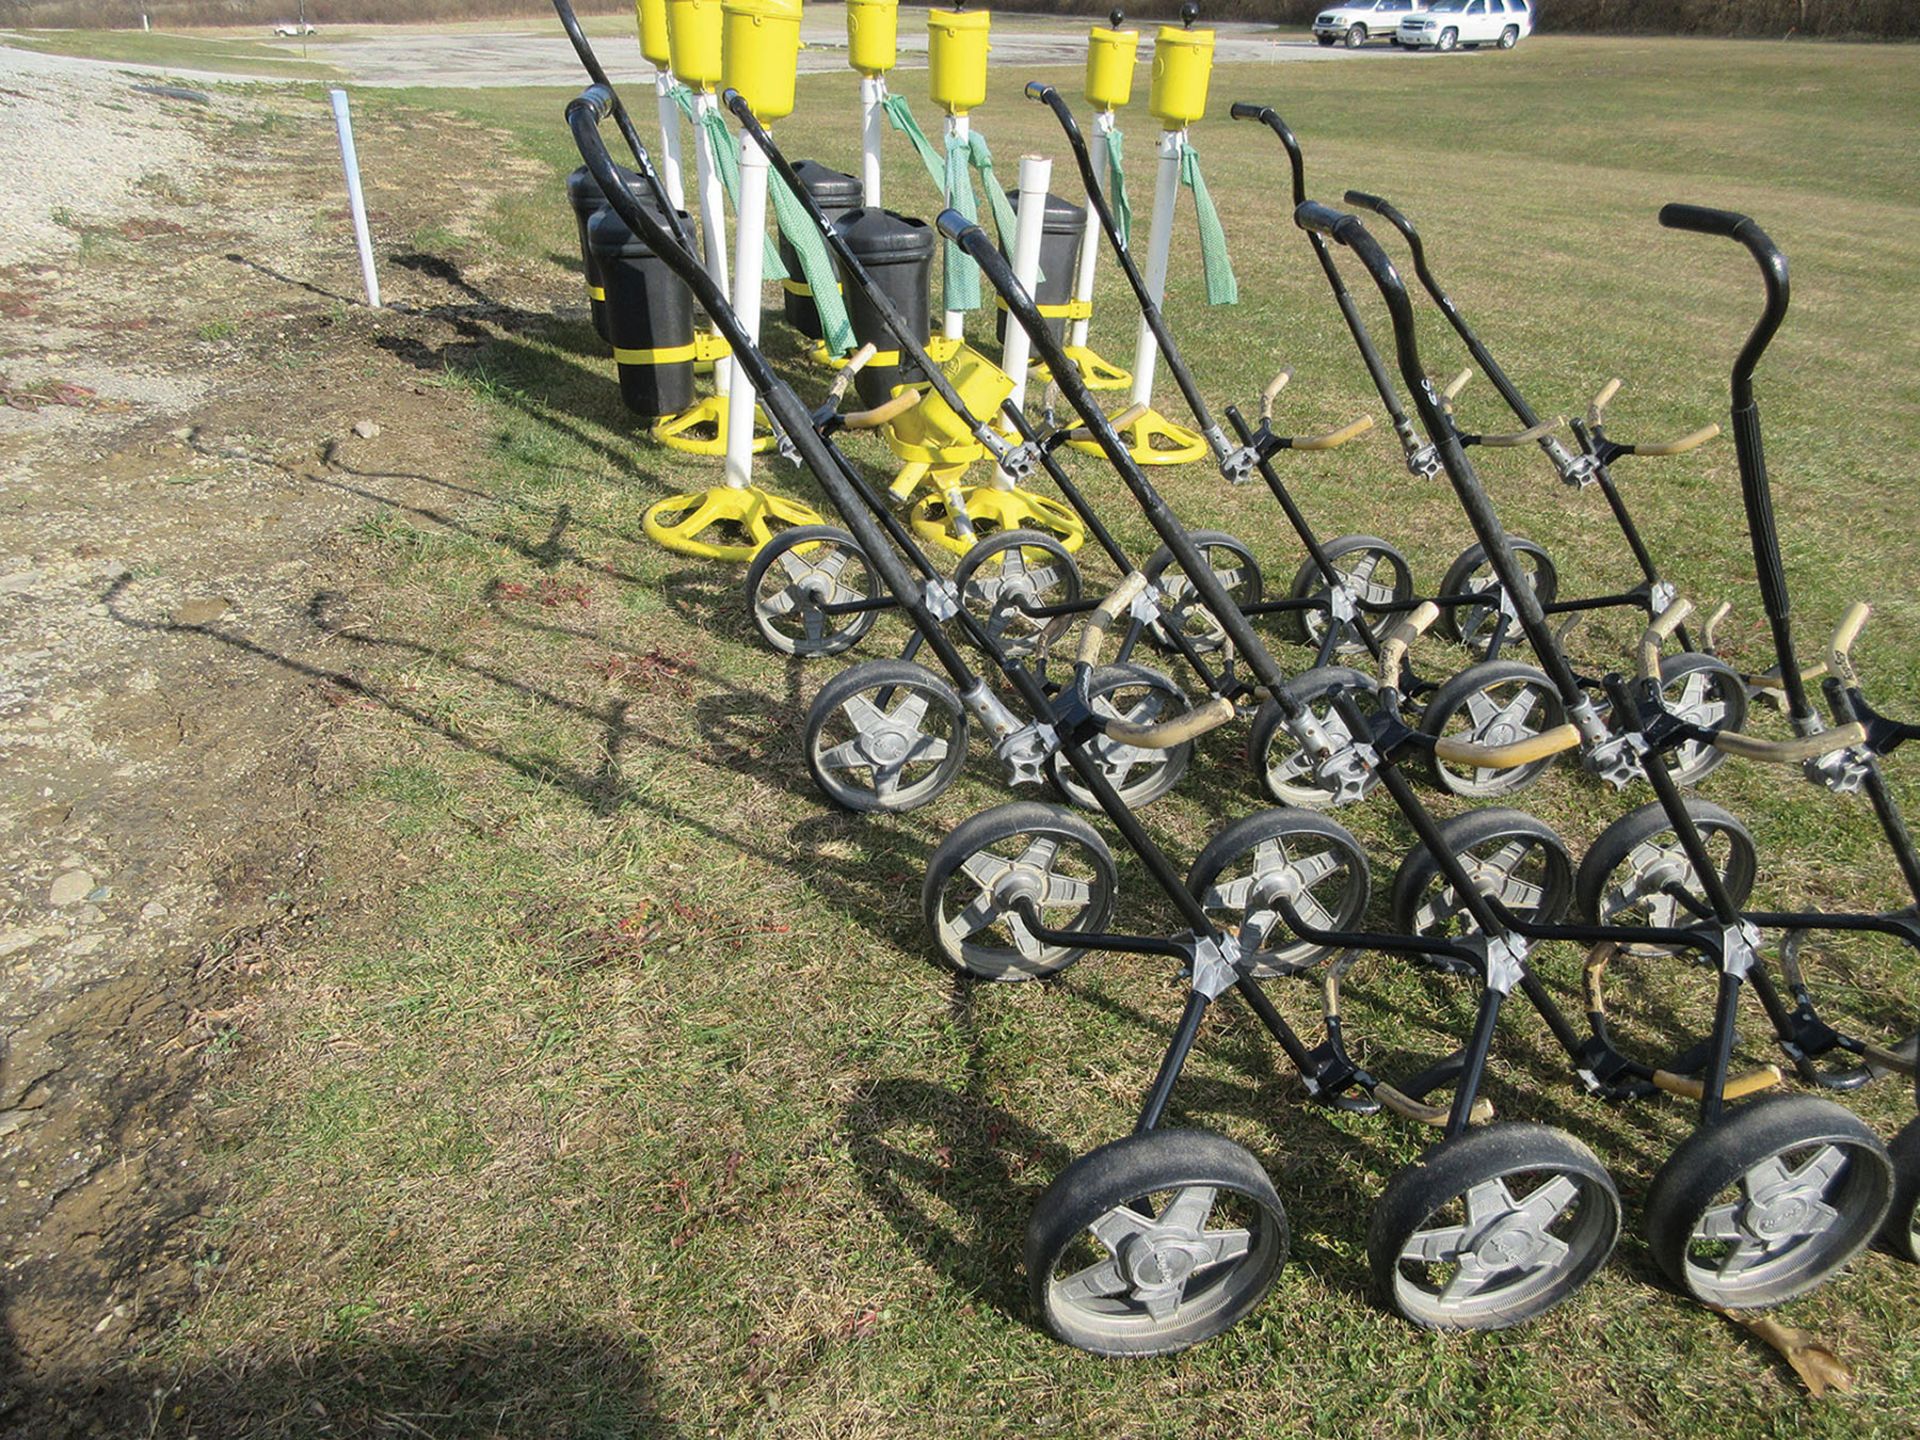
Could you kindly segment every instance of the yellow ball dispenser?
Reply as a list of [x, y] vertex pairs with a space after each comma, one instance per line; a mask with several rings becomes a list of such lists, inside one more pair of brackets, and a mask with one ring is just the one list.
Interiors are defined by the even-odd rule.
[[897, 61], [898, 0], [846, 0], [849, 65], [862, 76], [879, 77], [896, 67]]
[[951, 116], [964, 116], [985, 101], [988, 66], [990, 15], [987, 11], [956, 10], [933, 10], [928, 14], [931, 97]]
[[724, 0], [723, 88], [736, 89], [747, 101], [762, 124], [770, 125], [790, 115], [794, 109], [802, 9], [801, 0]]
[[667, 0], [634, 0], [641, 51], [644, 57], [658, 69], [668, 68], [672, 60], [667, 17]]
[[1163, 25], [1156, 35], [1148, 110], [1170, 130], [1184, 129], [1205, 114], [1216, 33], [1210, 29], [1185, 30]]
[[1085, 88], [1086, 98], [1096, 111], [1120, 110], [1130, 103], [1137, 60], [1139, 31], [1094, 26], [1089, 33]]
[[666, 0], [673, 72], [680, 81], [696, 91], [712, 93], [723, 78], [723, 36], [724, 18], [721, 0]]

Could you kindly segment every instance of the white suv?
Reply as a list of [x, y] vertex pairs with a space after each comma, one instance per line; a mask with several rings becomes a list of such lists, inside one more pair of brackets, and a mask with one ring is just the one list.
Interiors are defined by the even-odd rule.
[[1317, 14], [1312, 27], [1313, 35], [1323, 47], [1343, 41], [1348, 48], [1360, 48], [1370, 40], [1383, 38], [1398, 44], [1398, 28], [1404, 18], [1422, 11], [1429, 0], [1353, 0], [1353, 3], [1338, 4]]
[[1441, 51], [1492, 44], [1503, 50], [1510, 49], [1533, 30], [1534, 14], [1530, 0], [1435, 0], [1430, 9], [1402, 20], [1397, 35], [1399, 45], [1411, 48], [1433, 47]]

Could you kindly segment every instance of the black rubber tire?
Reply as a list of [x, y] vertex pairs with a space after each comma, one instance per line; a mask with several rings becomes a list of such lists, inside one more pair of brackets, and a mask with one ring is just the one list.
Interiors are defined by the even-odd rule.
[[[1329, 788], [1300, 782], [1293, 774], [1281, 774], [1299, 755], [1299, 748], [1285, 727], [1283, 711], [1271, 697], [1257, 709], [1247, 742], [1247, 759], [1264, 794], [1278, 804], [1313, 809], [1331, 808], [1341, 802]], [[1364, 710], [1369, 708], [1367, 698], [1378, 694], [1379, 681], [1365, 672], [1342, 666], [1327, 666], [1287, 679], [1281, 689], [1299, 703], [1307, 706], [1323, 725], [1340, 722], [1326, 696], [1337, 687], [1354, 691]], [[1377, 772], [1367, 778], [1363, 795], [1377, 785]]]
[[1327, 35], [1317, 35], [1315, 38], [1321, 47], [1332, 47], [1337, 43], [1338, 37]]
[[[1284, 807], [1255, 813], [1233, 823], [1211, 839], [1196, 858], [1186, 879], [1187, 890], [1206, 908], [1217, 925], [1239, 941], [1238, 965], [1244, 973], [1260, 978], [1296, 973], [1319, 963], [1333, 952], [1329, 948], [1299, 938], [1276, 949], [1261, 944], [1283, 921], [1273, 914], [1269, 923], [1249, 928], [1247, 905], [1228, 905], [1207, 895], [1226, 870], [1249, 868], [1235, 864], [1268, 840], [1280, 841], [1282, 857], [1297, 864], [1293, 851], [1311, 849], [1312, 856], [1334, 855], [1338, 867], [1308, 881], [1305, 890], [1328, 918], [1323, 921], [1303, 912], [1302, 918], [1322, 929], [1359, 930], [1371, 895], [1371, 873], [1366, 849], [1344, 826], [1314, 811]], [[1341, 883], [1330, 904], [1314, 888], [1338, 876]], [[1293, 875], [1293, 863], [1284, 868]]]
[[[1202, 551], [1204, 559], [1220, 574], [1213, 552], [1222, 549], [1236, 557], [1232, 572], [1239, 578], [1228, 586], [1229, 592], [1241, 607], [1260, 600], [1265, 586], [1256, 558], [1246, 545], [1225, 532], [1198, 530], [1190, 532], [1190, 539]], [[1156, 596], [1166, 608], [1161, 624], [1182, 626], [1197, 652], [1211, 653], [1226, 647], [1227, 635], [1217, 620], [1199, 602], [1183, 572], [1174, 584], [1184, 592], [1168, 607], [1164, 597]], [[1157, 589], [1161, 576], [1177, 566], [1171, 550], [1164, 546], [1154, 551], [1142, 567], [1142, 572]], [[1162, 648], [1172, 648], [1150, 628], [1147, 637]]]
[[[810, 707], [804, 731], [803, 750], [810, 775], [825, 795], [836, 804], [857, 813], [900, 813], [932, 803], [953, 783], [966, 763], [970, 725], [968, 714], [951, 685], [943, 677], [911, 661], [889, 658], [867, 661], [850, 667], [825, 684]], [[924, 777], [888, 795], [878, 781], [878, 770], [869, 770], [876, 783], [868, 790], [834, 778], [824, 759], [836, 746], [821, 747], [828, 727], [848, 704], [866, 691], [909, 689], [921, 693], [946, 716], [946, 753]]]
[[1351, 49], [1363, 48], [1367, 42], [1368, 36], [1366, 26], [1359, 24], [1355, 24], [1348, 29], [1342, 39], [1346, 48]]
[[[1286, 1258], [1290, 1240], [1284, 1208], [1265, 1170], [1248, 1150], [1220, 1135], [1199, 1129], [1166, 1129], [1133, 1134], [1077, 1158], [1042, 1194], [1028, 1223], [1024, 1251], [1031, 1302], [1046, 1328], [1065, 1343], [1102, 1356], [1139, 1357], [1176, 1353], [1224, 1332], [1260, 1303]], [[1250, 1210], [1250, 1248], [1163, 1321], [1116, 1296], [1111, 1315], [1080, 1313], [1057, 1292], [1055, 1270], [1092, 1223], [1133, 1201], [1190, 1185], [1230, 1191]]]
[[[1118, 874], [1108, 845], [1086, 820], [1064, 808], [1031, 801], [1015, 801], [973, 815], [950, 832], [930, 856], [921, 894], [922, 919], [935, 946], [947, 963], [978, 980], [1019, 981], [1056, 973], [1078, 960], [1086, 952], [1076, 948], [1040, 946], [1036, 955], [1025, 956], [1014, 946], [969, 946], [964, 938], [951, 935], [945, 921], [946, 887], [972, 856], [1021, 835], [1043, 836], [1077, 845], [1094, 873], [1089, 903], [1063, 924], [1043, 909], [1043, 917], [1053, 929], [1103, 930], [1113, 913]], [[1004, 925], [997, 917], [988, 925]]]
[[756, 553], [745, 574], [744, 593], [750, 618], [761, 637], [777, 652], [811, 659], [842, 653], [860, 642], [878, 619], [879, 610], [866, 610], [842, 617], [820, 616], [822, 635], [818, 641], [809, 640], [804, 620], [798, 635], [780, 629], [775, 615], [764, 607], [761, 587], [772, 567], [802, 544], [830, 543], [841, 551], [851, 552], [868, 577], [867, 585], [854, 587], [862, 593], [846, 599], [868, 598], [880, 592], [880, 583], [854, 536], [843, 530], [829, 525], [803, 525], [784, 530]]
[[[1109, 697], [1132, 687], [1164, 697], [1163, 706], [1153, 714], [1138, 716], [1141, 723], [1157, 723], [1191, 709], [1185, 694], [1168, 676], [1146, 667], [1131, 664], [1099, 666], [1091, 674], [1091, 691], [1096, 714], [1123, 719]], [[1130, 774], [1114, 787], [1130, 808], [1142, 808], [1169, 792], [1181, 779], [1193, 754], [1194, 742], [1188, 741], [1164, 750], [1135, 752], [1148, 757], [1146, 774], [1137, 778]], [[1055, 790], [1073, 804], [1097, 812], [1100, 808], [1061, 752], [1057, 750], [1048, 758], [1047, 775]], [[1089, 753], [1101, 760], [1110, 780], [1114, 779], [1111, 758], [1123, 747], [1098, 736], [1085, 747]]]
[[[1748, 692], [1737, 671], [1720, 658], [1698, 652], [1681, 652], [1662, 658], [1660, 669], [1663, 696], [1671, 709], [1699, 723], [1737, 731], [1743, 728], [1748, 712]], [[1692, 744], [1667, 753], [1666, 763], [1677, 784], [1687, 787], [1696, 784], [1726, 761], [1728, 754], [1709, 745]], [[1706, 686], [1707, 695], [1688, 701], [1686, 690]]]
[[[1886, 1217], [1894, 1186], [1894, 1171], [1885, 1146], [1852, 1112], [1820, 1096], [1793, 1094], [1765, 1098], [1727, 1110], [1719, 1121], [1696, 1132], [1677, 1147], [1650, 1183], [1642, 1223], [1653, 1258], [1672, 1285], [1699, 1301], [1732, 1309], [1761, 1308], [1779, 1304], [1817, 1288], [1874, 1238]], [[1816, 1243], [1783, 1251], [1782, 1260], [1802, 1250], [1799, 1268], [1781, 1267], [1781, 1273], [1769, 1273], [1763, 1261], [1746, 1285], [1715, 1284], [1702, 1267], [1689, 1263], [1694, 1231], [1717, 1201], [1752, 1169], [1772, 1158], [1826, 1145], [1845, 1147], [1845, 1164], [1819, 1193], [1839, 1215], [1831, 1231]]]
[[[1491, 612], [1484, 606], [1443, 606], [1434, 628], [1437, 635], [1463, 644], [1483, 656], [1491, 636]], [[1462, 552], [1444, 574], [1439, 594], [1448, 597], [1474, 589], [1498, 590], [1484, 547], [1477, 543]], [[1529, 575], [1534, 593], [1543, 605], [1551, 603], [1557, 594], [1557, 570], [1545, 548], [1522, 537], [1509, 535], [1509, 545]], [[1505, 641], [1525, 641], [1511, 625]], [[1471, 584], [1477, 572], [1483, 571], [1480, 585]]]
[[1503, 29], [1496, 43], [1498, 48], [1503, 51], [1513, 49], [1519, 40], [1519, 32], [1518, 27], [1509, 25]]
[[[1572, 901], [1574, 866], [1571, 855], [1552, 828], [1529, 814], [1508, 808], [1486, 808], [1451, 817], [1439, 826], [1452, 854], [1483, 862], [1515, 842], [1525, 845], [1527, 855], [1539, 855], [1538, 898], [1516, 909], [1512, 898], [1507, 903], [1521, 919], [1549, 924], [1559, 921]], [[1453, 892], [1444, 882], [1434, 855], [1423, 845], [1409, 852], [1396, 874], [1390, 892], [1389, 908], [1395, 932], [1448, 937], [1479, 932], [1469, 913], [1458, 907], [1423, 923], [1419, 913], [1423, 906]]]
[[[1378, 586], [1369, 575], [1368, 587], [1381, 593], [1368, 595], [1377, 602], [1405, 602], [1413, 599], [1414, 589], [1411, 568], [1404, 556], [1386, 541], [1370, 535], [1344, 535], [1326, 543], [1321, 549], [1334, 569], [1344, 578], [1350, 577], [1350, 569], [1337, 563], [1345, 556], [1371, 554], [1384, 559], [1393, 577], [1389, 586]], [[1325, 580], [1317, 564], [1309, 557], [1296, 572], [1289, 590], [1289, 598], [1300, 599], [1326, 592]], [[1293, 611], [1294, 634], [1305, 643], [1319, 646], [1329, 620], [1318, 610]], [[1351, 636], [1334, 651], [1339, 657], [1366, 653], [1364, 644]], [[1378, 627], [1382, 619], [1361, 614], [1361, 620]]]
[[1078, 617], [1071, 612], [1044, 619], [1033, 619], [985, 594], [983, 589], [973, 589], [974, 581], [995, 558], [1016, 550], [1025, 561], [1030, 551], [1045, 551], [1050, 565], [1063, 572], [1057, 589], [1034, 597], [1042, 604], [1066, 604], [1081, 598], [1081, 576], [1070, 552], [1053, 536], [1033, 530], [1007, 530], [981, 540], [962, 557], [951, 580], [961, 597], [962, 607], [979, 620], [1010, 658], [1026, 658], [1054, 642]]
[[[1619, 1236], [1621, 1211], [1618, 1193], [1604, 1166], [1588, 1147], [1558, 1129], [1535, 1123], [1505, 1122], [1475, 1128], [1432, 1147], [1414, 1163], [1394, 1175], [1375, 1206], [1367, 1245], [1375, 1287], [1385, 1302], [1413, 1323], [1427, 1329], [1503, 1329], [1531, 1320], [1569, 1298], [1597, 1272], [1609, 1257]], [[1402, 1250], [1425, 1223], [1472, 1187], [1497, 1177], [1550, 1172], [1573, 1179], [1581, 1205], [1568, 1242], [1570, 1261], [1552, 1284], [1521, 1292], [1504, 1305], [1489, 1301], [1448, 1315], [1443, 1301], [1401, 1271]], [[1484, 1247], [1493, 1237], [1482, 1234], [1477, 1243]]]
[[[1615, 873], [1640, 846], [1656, 842], [1679, 863], [1685, 861], [1668, 816], [1657, 800], [1628, 813], [1601, 833], [1582, 860], [1574, 880], [1575, 913], [1587, 924], [1614, 924], [1614, 918], [1601, 912]], [[1757, 854], [1750, 834], [1742, 823], [1723, 808], [1696, 797], [1686, 797], [1686, 811], [1711, 847], [1724, 836], [1720, 870], [1735, 907], [1745, 903], [1757, 876]], [[1672, 899], [1653, 901], [1653, 911], [1661, 917], [1631, 918], [1625, 924], [1691, 923], [1696, 917]], [[1634, 905], [1624, 911], [1617, 908], [1613, 913], [1633, 916], [1640, 906]], [[1684, 867], [1684, 876], [1694, 873], [1689, 865]]]
[[1920, 1117], [1916, 1117], [1900, 1130], [1887, 1147], [1894, 1170], [1894, 1192], [1887, 1219], [1881, 1230], [1881, 1239], [1895, 1255], [1911, 1263], [1920, 1263]]
[[1450, 52], [1455, 49], [1458, 43], [1458, 33], [1456, 29], [1450, 27], [1442, 31], [1438, 39], [1436, 49], [1442, 53]]
[[[1516, 700], [1527, 687], [1538, 695], [1529, 707], [1528, 733], [1540, 733], [1564, 723], [1564, 709], [1560, 696], [1545, 673], [1537, 667], [1518, 660], [1502, 659], [1470, 666], [1437, 688], [1421, 717], [1420, 729], [1437, 738], [1447, 735], [1446, 724], [1468, 704], [1469, 698], [1497, 686], [1508, 687]], [[1434, 756], [1431, 765], [1437, 783], [1452, 794], [1483, 800], [1513, 793], [1530, 785], [1558, 756], [1552, 756], [1496, 771], [1456, 770]], [[1498, 742], [1519, 738], [1514, 735], [1501, 734], [1483, 738]], [[1463, 738], [1473, 732], [1459, 732]]]

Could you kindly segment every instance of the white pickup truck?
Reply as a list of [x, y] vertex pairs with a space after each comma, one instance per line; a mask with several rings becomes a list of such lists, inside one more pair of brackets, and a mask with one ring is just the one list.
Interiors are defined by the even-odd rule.
[[1371, 40], [1383, 39], [1398, 44], [1398, 28], [1403, 18], [1423, 12], [1429, 0], [1354, 0], [1347, 4], [1335, 4], [1317, 14], [1312, 27], [1315, 38], [1323, 47], [1343, 43], [1349, 48], [1361, 48]]
[[1429, 11], [1403, 20], [1397, 37], [1400, 46], [1415, 49], [1431, 46], [1442, 52], [1491, 44], [1508, 51], [1533, 30], [1535, 15], [1529, 0], [1435, 0]]

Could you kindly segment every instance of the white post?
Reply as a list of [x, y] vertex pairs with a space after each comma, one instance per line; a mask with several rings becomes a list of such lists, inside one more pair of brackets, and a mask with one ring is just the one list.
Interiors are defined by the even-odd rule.
[[[1147, 263], [1143, 279], [1156, 306], [1162, 300], [1169, 263], [1174, 215], [1177, 204], [1181, 153], [1186, 131], [1170, 130], [1162, 131]], [[1158, 350], [1152, 331], [1143, 314], [1139, 325], [1133, 367], [1134, 377], [1130, 400], [1132, 405], [1150, 404]]]
[[142, 12], [141, 17], [143, 32], [150, 32], [151, 29], [149, 16], [146, 12]]
[[868, 207], [880, 207], [882, 203], [881, 157], [885, 126], [885, 113], [882, 106], [887, 93], [884, 77], [862, 75], [860, 85], [862, 120], [863, 204]]
[[[723, 291], [728, 290], [728, 263], [725, 245], [724, 190], [701, 116], [717, 107], [717, 100], [710, 92], [696, 91], [694, 97], [694, 136], [697, 185], [705, 264], [709, 274]], [[723, 396], [729, 393], [732, 366], [729, 357], [723, 357], [714, 364], [715, 393]]]
[[668, 69], [657, 69], [654, 76], [661, 137], [661, 159], [657, 166], [668, 201], [677, 212], [685, 209], [680, 134], [681, 114], [672, 94], [675, 81]]
[[[945, 135], [951, 150], [954, 139], [965, 142], [970, 134], [969, 116], [964, 115], [949, 115], [946, 120]], [[946, 339], [958, 341], [964, 337], [965, 311], [949, 310], [944, 315], [943, 334]], [[947, 197], [950, 204], [953, 197]]]
[[[1073, 296], [1076, 306], [1084, 308], [1091, 303], [1097, 261], [1101, 246], [1102, 232], [1090, 195], [1077, 263], [1076, 280]], [[1116, 118], [1112, 109], [1096, 113], [1090, 145], [1090, 161], [1097, 182], [1104, 186], [1108, 152], [1108, 135], [1115, 126]], [[1069, 348], [1084, 348], [1088, 343], [1090, 318], [1077, 318], [1072, 321], [1068, 338]], [[1110, 206], [1113, 199], [1109, 194], [1106, 198]]]
[[331, 89], [330, 95], [338, 136], [356, 243], [368, 305], [372, 308], [381, 308], [381, 301], [350, 118], [347, 92], [342, 89]]
[[[769, 165], [765, 154], [749, 140], [741, 146], [734, 277], [731, 301], [749, 344], [757, 344], [760, 330]], [[725, 478], [728, 486], [745, 487], [750, 483], [756, 395], [743, 370], [740, 384], [732, 388], [727, 415]]]
[[[1018, 206], [1011, 264], [1016, 278], [1030, 295], [1038, 278], [1046, 207], [1051, 176], [1051, 160], [1030, 155], [1021, 157], [1018, 181]], [[1024, 406], [1032, 341], [1025, 328], [1008, 312], [1000, 367], [1012, 379], [1014, 388], [1009, 398], [1016, 408]], [[998, 489], [1013, 489], [1013, 479], [997, 467], [993, 481]]]

